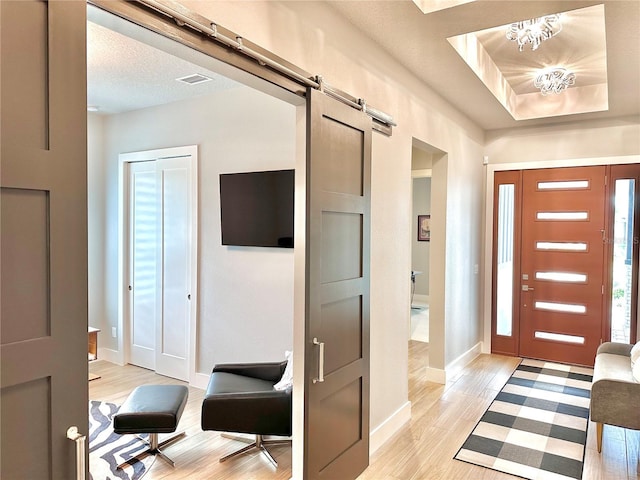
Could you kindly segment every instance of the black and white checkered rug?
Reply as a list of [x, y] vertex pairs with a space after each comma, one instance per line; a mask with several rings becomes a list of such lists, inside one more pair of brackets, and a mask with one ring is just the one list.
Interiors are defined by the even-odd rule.
[[487, 410], [454, 458], [463, 461], [532, 480], [543, 479], [555, 480], [568, 479], [581, 479], [582, 474], [589, 415], [589, 400], [593, 370], [588, 368], [524, 359]]

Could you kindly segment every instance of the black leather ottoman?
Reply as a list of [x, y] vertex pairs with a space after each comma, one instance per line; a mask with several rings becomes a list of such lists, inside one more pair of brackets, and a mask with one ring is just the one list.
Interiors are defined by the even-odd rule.
[[175, 463], [160, 450], [160, 448], [181, 438], [185, 435], [184, 431], [158, 443], [158, 433], [170, 433], [175, 432], [188, 398], [188, 387], [180, 385], [144, 385], [135, 388], [113, 418], [113, 428], [115, 433], [122, 434], [139, 434], [146, 433], [150, 435], [148, 440], [141, 438], [150, 447], [135, 458], [148, 454], [158, 455], [174, 467]]

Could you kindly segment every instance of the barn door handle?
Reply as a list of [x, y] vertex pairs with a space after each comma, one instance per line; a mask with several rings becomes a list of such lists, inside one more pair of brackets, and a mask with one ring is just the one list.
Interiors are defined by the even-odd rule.
[[67, 431], [67, 438], [75, 442], [76, 444], [76, 480], [86, 480], [86, 467], [85, 463], [86, 453], [86, 436], [79, 433], [77, 426], [72, 426]]
[[313, 379], [313, 383], [324, 382], [324, 346], [325, 346], [324, 342], [319, 342], [315, 336], [313, 339], [313, 344], [319, 346], [319, 357], [318, 378]]

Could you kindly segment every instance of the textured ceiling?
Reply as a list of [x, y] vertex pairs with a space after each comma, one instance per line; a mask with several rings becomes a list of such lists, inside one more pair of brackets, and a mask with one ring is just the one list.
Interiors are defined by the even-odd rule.
[[[396, 59], [450, 103], [485, 130], [563, 122], [640, 115], [640, 0], [585, 1], [581, 0], [527, 1], [478, 0], [424, 14], [412, 0], [342, 0], [325, 2], [348, 22]], [[89, 22], [88, 45], [89, 76], [89, 105], [98, 105], [103, 112], [131, 110], [210, 93], [221, 88], [232, 88], [237, 84], [208, 70]], [[608, 105], [605, 110], [576, 114], [558, 114], [553, 103], [575, 103], [576, 99], [568, 95], [561, 100], [539, 94], [531, 86], [531, 66], [561, 63], [571, 65], [577, 76], [576, 87], [605, 83]], [[517, 96], [525, 95], [542, 103], [542, 118], [517, 120], [461, 57], [450, 42], [450, 38], [471, 33], [475, 35]], [[528, 47], [520, 53], [515, 43], [505, 39], [503, 26], [521, 20], [573, 10], [563, 31], [532, 53]], [[193, 86], [180, 84], [175, 78], [198, 73], [212, 77], [215, 81]], [[576, 9], [604, 4], [604, 20], [587, 16]], [[298, 2], [285, 0], [292, 10], [296, 10]]]
[[[210, 94], [214, 92], [240, 86], [236, 82], [202, 67], [189, 62], [92, 22], [87, 23], [88, 105], [105, 114], [121, 113]], [[176, 80], [197, 73], [209, 77], [212, 81], [193, 85], [189, 85]]]

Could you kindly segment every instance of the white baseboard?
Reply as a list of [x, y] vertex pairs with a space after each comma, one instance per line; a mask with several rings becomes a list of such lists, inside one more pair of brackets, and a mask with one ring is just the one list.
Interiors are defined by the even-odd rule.
[[193, 374], [190, 380], [190, 386], [205, 390], [207, 389], [208, 383], [210, 378], [209, 374], [200, 373], [196, 372], [197, 373]]
[[482, 342], [479, 342], [466, 352], [461, 355], [453, 361], [449, 363], [446, 367], [446, 377], [451, 378], [456, 375], [462, 370], [470, 363], [481, 354], [482, 350]]
[[370, 457], [388, 440], [406, 423], [411, 419], [411, 402], [408, 401], [397, 410], [381, 424], [372, 431], [370, 432], [369, 445], [369, 453]]
[[98, 353], [97, 358], [100, 360], [105, 360], [112, 363], [121, 366], [125, 365], [124, 364], [121, 351], [106, 348], [98, 347]]
[[[98, 360], [102, 360], [121, 366], [126, 365], [122, 359], [121, 351], [105, 348], [98, 347]], [[207, 388], [210, 376], [209, 374], [201, 373], [196, 373], [191, 376], [189, 384], [190, 386], [204, 390]]]
[[482, 353], [482, 347], [483, 343], [479, 342], [466, 352], [447, 365], [444, 370], [430, 367], [427, 367], [426, 376], [427, 381], [442, 384], [446, 384], [446, 381], [456, 375], [478, 356]]

